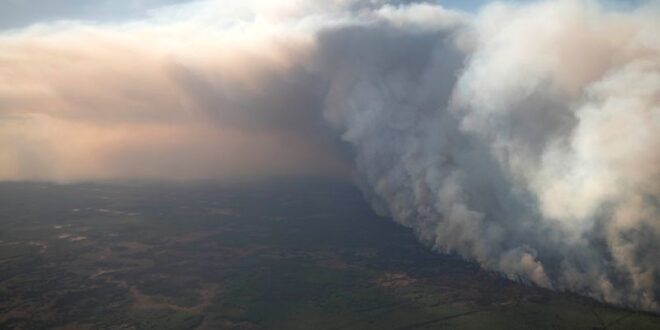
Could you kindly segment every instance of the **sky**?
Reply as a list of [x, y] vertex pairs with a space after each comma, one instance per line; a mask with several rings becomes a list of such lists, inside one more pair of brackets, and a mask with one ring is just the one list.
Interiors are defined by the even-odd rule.
[[53, 0], [36, 2], [27, 0], [3, 0], [1, 4], [0, 19], [0, 28], [7, 29], [24, 27], [33, 24], [49, 22], [56, 20], [81, 20], [106, 22], [111, 21], [122, 21], [144, 17], [150, 10], [162, 6], [185, 2], [190, 0], [122, 0], [118, 1], [104, 0], [95, 1], [75, 0]]
[[48, 1], [37, 10], [24, 1], [1, 1], [0, 64], [0, 180], [70, 182], [119, 180], [234, 181], [279, 178], [323, 177], [355, 182], [375, 210], [414, 230], [418, 237], [439, 252], [455, 253], [511, 278], [551, 289], [570, 291], [631, 308], [660, 312], [660, 28], [660, 1], [631, 2], [587, 0], [551, 0], [477, 3], [392, 0], [267, 0], [141, 1]]
[[[106, 0], [93, 1], [77, 0], [55, 0], [43, 1], [37, 4], [33, 1], [25, 0], [3, 0], [0, 13], [0, 29], [13, 29], [25, 27], [30, 25], [61, 20], [83, 20], [97, 22], [118, 22], [139, 19], [149, 16], [149, 12], [161, 7], [194, 2], [196, 0], [120, 0], [116, 1]], [[477, 12], [479, 8], [496, 0], [437, 0], [432, 2], [442, 5], [443, 7], [471, 12]], [[604, 0], [603, 3], [610, 6], [625, 8], [635, 7], [644, 2], [644, 0]], [[532, 2], [536, 0], [514, 0], [518, 3]]]
[[[1, 4], [0, 19], [0, 29], [12, 29], [24, 27], [29, 25], [60, 20], [82, 20], [98, 22], [118, 22], [143, 18], [147, 16], [149, 12], [163, 6], [194, 2], [194, 0], [103, 0], [96, 1], [76, 0], [56, 0], [42, 1], [37, 4], [33, 1], [25, 0], [3, 0]], [[487, 0], [442, 0], [438, 2], [449, 8], [455, 8], [463, 10], [474, 11], [481, 5], [487, 2]]]

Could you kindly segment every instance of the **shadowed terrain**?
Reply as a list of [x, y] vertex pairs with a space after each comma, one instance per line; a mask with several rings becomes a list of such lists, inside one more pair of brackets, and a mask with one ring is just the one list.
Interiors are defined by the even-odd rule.
[[33, 329], [59, 327], [69, 329], [105, 328], [120, 329], [428, 329], [432, 328], [497, 329], [659, 329], [660, 316], [611, 307], [583, 297], [559, 293], [510, 281], [454, 256], [436, 254], [418, 241], [411, 231], [373, 213], [358, 191], [346, 184], [312, 181], [239, 186], [151, 184], [72, 185], [0, 183], [0, 329]]

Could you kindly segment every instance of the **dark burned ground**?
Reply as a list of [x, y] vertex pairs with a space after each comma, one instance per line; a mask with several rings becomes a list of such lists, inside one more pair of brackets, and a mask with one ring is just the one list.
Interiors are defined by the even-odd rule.
[[155, 329], [220, 328], [253, 329], [420, 329], [441, 328], [482, 329], [660, 329], [660, 317], [619, 309], [573, 295], [556, 293], [508, 281], [455, 257], [434, 254], [417, 241], [411, 231], [374, 215], [356, 190], [344, 185], [325, 183], [275, 184], [238, 188], [203, 185], [59, 185], [0, 183], [0, 329], [64, 328]]

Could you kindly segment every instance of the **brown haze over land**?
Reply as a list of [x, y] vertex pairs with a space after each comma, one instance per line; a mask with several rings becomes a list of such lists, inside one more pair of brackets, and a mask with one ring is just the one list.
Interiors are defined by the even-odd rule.
[[596, 2], [566, 0], [519, 5], [494, 3], [473, 14], [453, 11], [428, 3], [388, 4], [384, 1], [205, 1], [156, 9], [147, 20], [112, 24], [57, 22], [4, 32], [0, 36], [0, 179], [65, 181], [138, 178], [176, 180], [295, 176], [346, 177], [350, 167], [373, 206], [414, 230], [439, 251], [454, 252], [507, 276], [548, 288], [574, 291], [606, 301], [659, 312], [660, 228], [660, 8], [654, 0], [636, 9], [614, 10]]

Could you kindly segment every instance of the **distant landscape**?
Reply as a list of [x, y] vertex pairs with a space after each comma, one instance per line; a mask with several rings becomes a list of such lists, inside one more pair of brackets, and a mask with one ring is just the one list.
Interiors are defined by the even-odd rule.
[[660, 316], [612, 307], [574, 294], [554, 292], [513, 282], [455, 256], [438, 254], [417, 240], [412, 231], [374, 214], [358, 190], [347, 184], [324, 181], [282, 182], [237, 187], [212, 184], [88, 184], [64, 185], [33, 183], [0, 183], [0, 329], [432, 329], [445, 328], [480, 329], [660, 329]]

